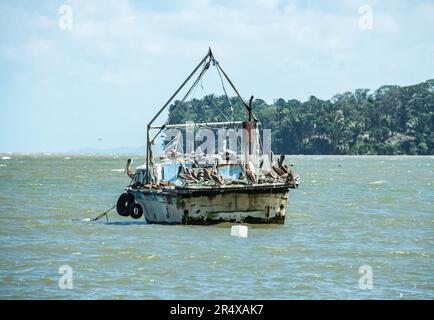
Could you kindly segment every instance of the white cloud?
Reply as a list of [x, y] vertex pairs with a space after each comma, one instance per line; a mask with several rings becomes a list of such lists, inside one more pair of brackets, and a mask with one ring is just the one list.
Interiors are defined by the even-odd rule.
[[[143, 142], [137, 130], [187, 74], [198, 60], [205, 54], [209, 44], [243, 95], [253, 94], [268, 101], [278, 97], [305, 99], [311, 94], [328, 99], [334, 94], [361, 87], [375, 88], [386, 83], [407, 84], [425, 80], [432, 75], [434, 67], [432, 59], [434, 32], [433, 24], [434, 4], [428, 1], [390, 0], [331, 0], [326, 3], [317, 1], [253, 0], [228, 1], [206, 0], [190, 0], [179, 2], [153, 2], [110, 0], [64, 0], [73, 8], [73, 26], [71, 30], [60, 30], [58, 25], [60, 1], [18, 4], [14, 2], [0, 2], [0, 78], [3, 88], [7, 87], [10, 105], [2, 104], [2, 108], [16, 109], [17, 101], [22, 99], [21, 108], [27, 108], [28, 124], [18, 126], [38, 132], [33, 117], [47, 128], [55, 124], [45, 122], [38, 108], [32, 115], [33, 105], [46, 110], [56, 110], [61, 117], [81, 120], [79, 131], [71, 122], [58, 122], [58, 130], [68, 136], [58, 136], [73, 141], [72, 134], [83, 138], [97, 130], [105, 131], [105, 142], [111, 137], [115, 146], [123, 143], [119, 137], [130, 136], [132, 145]], [[369, 31], [358, 29], [359, 5], [371, 4], [374, 14], [374, 29]], [[130, 118], [126, 127], [119, 120], [119, 108], [127, 107], [138, 116]], [[100, 118], [113, 126], [97, 127], [91, 117]], [[86, 113], [86, 119], [81, 119], [81, 113]], [[1, 122], [0, 127], [9, 125]], [[214, 88], [206, 88], [209, 93]]]

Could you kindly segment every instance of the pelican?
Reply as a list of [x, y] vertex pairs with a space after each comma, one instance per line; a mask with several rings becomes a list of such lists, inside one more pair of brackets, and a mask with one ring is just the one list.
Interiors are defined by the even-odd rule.
[[222, 176], [217, 173], [217, 168], [216, 170], [217, 164], [213, 164], [215, 165], [210, 169], [209, 173], [212, 180], [218, 184], [223, 185], [224, 185], [224, 180]]
[[212, 169], [206, 168], [204, 168], [203, 171], [203, 175], [205, 180], [212, 180]]
[[283, 154], [281, 154], [278, 160], [278, 166], [281, 167], [282, 167], [283, 163], [285, 159], [285, 155]]
[[216, 173], [212, 172], [211, 175], [212, 180], [218, 184], [223, 185], [224, 185], [224, 180], [222, 176]]
[[287, 178], [287, 182], [292, 183], [293, 183], [297, 186], [298, 186], [300, 179], [300, 175], [294, 172], [291, 172], [291, 174], [289, 174]]
[[274, 165], [273, 164], [272, 168], [277, 174], [279, 176], [283, 176], [285, 173], [281, 168], [277, 167]]
[[199, 181], [190, 175], [185, 173], [180, 173], [179, 175], [178, 173], [178, 178], [184, 182], [197, 182]]
[[278, 176], [275, 172], [271, 171], [266, 171], [268, 172], [264, 172], [265, 176], [270, 178], [274, 179], [278, 178]]
[[195, 176], [195, 174], [191, 168], [189, 168], [185, 167], [183, 163], [181, 163], [179, 168], [178, 177], [180, 179], [185, 182], [198, 182], [198, 180]]
[[250, 168], [249, 164], [245, 164], [245, 173], [248, 180], [255, 184], [259, 183], [258, 182], [257, 178], [255, 174]]
[[192, 171], [192, 175], [195, 179], [199, 180], [199, 176], [198, 172], [197, 172], [193, 170], [190, 171]]
[[185, 173], [194, 177], [195, 175], [194, 171], [191, 168], [187, 167], [185, 167], [182, 163], [181, 165]]
[[282, 165], [281, 168], [284, 172], [290, 174], [291, 170], [290, 169], [287, 165]]
[[216, 174], [212, 174], [211, 177], [213, 181], [220, 185], [224, 185], [224, 181], [222, 177], [220, 175]]
[[127, 174], [130, 178], [134, 179], [135, 175], [135, 174], [131, 169], [132, 160], [128, 158], [127, 163], [125, 170]]
[[288, 166], [283, 164], [283, 163], [285, 159], [285, 155], [283, 153], [278, 160], [278, 165], [279, 169], [281, 169], [284, 173], [288, 173], [289, 175], [290, 171], [290, 170]]
[[185, 172], [197, 180], [199, 180], [199, 176], [197, 172], [195, 172], [192, 168], [186, 167], [185, 170]]

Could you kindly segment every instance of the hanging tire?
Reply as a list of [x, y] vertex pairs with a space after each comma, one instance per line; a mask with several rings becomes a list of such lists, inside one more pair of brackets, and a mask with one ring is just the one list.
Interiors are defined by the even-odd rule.
[[126, 193], [122, 193], [124, 194], [121, 194], [117, 202], [117, 211], [119, 215], [124, 216], [129, 216], [129, 212], [128, 208], [129, 204], [128, 197]]
[[132, 203], [136, 202], [135, 201], [134, 195], [131, 193], [126, 193], [127, 205], [128, 206]]
[[128, 207], [128, 211], [130, 216], [134, 219], [138, 219], [142, 217], [143, 213], [143, 209], [141, 205], [137, 203], [131, 203]]

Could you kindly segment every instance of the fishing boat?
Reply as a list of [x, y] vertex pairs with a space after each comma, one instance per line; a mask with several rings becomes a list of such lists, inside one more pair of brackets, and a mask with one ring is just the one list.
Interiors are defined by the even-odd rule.
[[[138, 219], [144, 217], [148, 223], [167, 224], [208, 225], [220, 223], [284, 224], [288, 205], [288, 191], [299, 186], [300, 176], [284, 163], [284, 154], [275, 162], [271, 148], [264, 150], [260, 137], [260, 123], [254, 114], [252, 105], [253, 97], [246, 103], [215, 57], [210, 48], [207, 53], [192, 72], [147, 125], [147, 143], [146, 162], [141, 166], [133, 170], [129, 158], [126, 169], [131, 181], [117, 201], [117, 211], [119, 215]], [[161, 125], [154, 125], [155, 121], [170, 104], [195, 74], [199, 74], [180, 102], [185, 101], [210, 67], [215, 67], [224, 86], [223, 80], [230, 85], [246, 110], [246, 119], [217, 122], [173, 124], [167, 122]], [[237, 140], [238, 144], [236, 148], [228, 148], [225, 138], [222, 149], [213, 154], [203, 152], [194, 146], [192, 152], [184, 151], [186, 143], [181, 142], [183, 134], [179, 133], [169, 141], [158, 156], [153, 157], [153, 147], [156, 137], [168, 130], [189, 130], [196, 131], [202, 128], [216, 130], [227, 128], [237, 128]]]

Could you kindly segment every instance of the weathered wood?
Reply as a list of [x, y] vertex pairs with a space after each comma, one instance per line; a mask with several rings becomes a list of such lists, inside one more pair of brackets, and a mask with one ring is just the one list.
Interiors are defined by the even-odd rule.
[[286, 211], [288, 204], [288, 188], [282, 186], [274, 188], [266, 187], [254, 187], [250, 186], [250, 189], [244, 189], [243, 192], [235, 188], [229, 189], [217, 188], [206, 190], [185, 190], [182, 194], [179, 189], [175, 192], [168, 191], [158, 192], [152, 189], [145, 191], [132, 191], [137, 202], [141, 204], [144, 209], [145, 218], [150, 223], [177, 224], [201, 224], [206, 225], [227, 222], [262, 223], [266, 223], [283, 224], [285, 219]]

